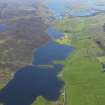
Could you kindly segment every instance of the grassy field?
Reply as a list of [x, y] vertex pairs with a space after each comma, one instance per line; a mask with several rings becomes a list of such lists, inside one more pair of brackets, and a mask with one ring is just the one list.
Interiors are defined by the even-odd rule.
[[[103, 71], [102, 73], [102, 69], [100, 64], [94, 57], [90, 56], [90, 53], [88, 53], [86, 55], [85, 51], [83, 53], [83, 49], [77, 49], [71, 57], [69, 57], [65, 63], [64, 73], [64, 78], [66, 85], [66, 105], [98, 105], [104, 105], [105, 101], [105, 83], [104, 85], [105, 79], [105, 75]], [[83, 47], [83, 46], [80, 45], [83, 44], [85, 45], [85, 43], [81, 42], [81, 44], [78, 44], [76, 45], [80, 47], [80, 46]], [[84, 46], [84, 51], [85, 49], [86, 51], [86, 47]], [[89, 54], [89, 56], [87, 55]]]
[[103, 30], [103, 25], [105, 21], [104, 14], [101, 14], [93, 17], [75, 18], [68, 19], [67, 17], [61, 22], [60, 20], [59, 24], [58, 24], [55, 22], [57, 24], [56, 26], [60, 31], [67, 32], [72, 38], [72, 40], [71, 45], [75, 47], [75, 51], [64, 63], [65, 67], [64, 65], [63, 75], [62, 77], [64, 80], [66, 85], [65, 86], [65, 105], [104, 105], [105, 103], [105, 74], [102, 67], [101, 62], [104, 62], [104, 56], [98, 56], [101, 55], [105, 51], [102, 49], [96, 44], [95, 39], [100, 38], [100, 37], [104, 39], [104, 34], [105, 34]]

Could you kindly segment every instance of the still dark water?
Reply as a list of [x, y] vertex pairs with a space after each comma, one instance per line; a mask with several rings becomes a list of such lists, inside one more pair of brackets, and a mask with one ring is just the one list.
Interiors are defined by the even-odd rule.
[[35, 51], [34, 53], [33, 51], [33, 62], [31, 62], [35, 65], [36, 65], [40, 64], [38, 65], [48, 64], [52, 64], [54, 61], [59, 60], [65, 60], [65, 58], [67, 58], [70, 53], [74, 50], [74, 48], [66, 45], [61, 45], [56, 43], [52, 41], [50, 42], [49, 42], [36, 50]]
[[53, 67], [49, 68], [42, 68], [35, 66], [27, 66], [19, 70], [15, 75], [15, 76], [7, 85], [0, 93], [0, 102], [4, 103], [4, 105], [31, 105], [34, 100], [39, 96], [43, 96], [45, 99], [54, 101], [57, 100], [60, 94], [60, 90], [64, 84], [64, 82], [57, 78], [58, 73], [59, 73], [58, 71], [62, 69], [62, 65], [53, 65]]
[[[61, 64], [54, 64], [53, 62], [57, 60], [64, 60], [73, 52], [74, 48], [70, 46], [66, 45], [62, 45], [58, 44], [54, 41], [49, 41], [49, 42], [39, 48], [35, 49], [33, 52], [32, 65], [24, 67], [17, 71], [12, 80], [1, 90], [0, 95], [0, 103], [2, 103], [5, 105], [30, 105], [35, 101], [38, 96], [41, 96], [45, 98], [46, 100], [55, 101], [57, 100], [60, 94], [60, 90], [61, 90], [64, 84], [64, 82], [57, 77], [60, 72], [63, 68], [63, 65]], [[48, 31], [49, 36], [54, 37], [54, 39], [63, 36], [63, 33], [57, 31], [52, 28], [51, 27]], [[37, 65], [51, 65], [53, 66], [45, 67], [41, 67]]]
[[48, 28], [48, 30], [47, 30], [50, 37], [56, 39], [61, 38], [64, 34], [63, 33], [58, 31], [54, 28]]
[[5, 32], [7, 30], [8, 26], [5, 24], [0, 24], [0, 32]]

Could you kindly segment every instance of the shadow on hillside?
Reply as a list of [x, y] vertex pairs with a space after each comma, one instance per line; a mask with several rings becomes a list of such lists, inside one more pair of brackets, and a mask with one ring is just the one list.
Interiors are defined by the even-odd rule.
[[53, 101], [57, 100], [60, 94], [60, 90], [64, 84], [64, 82], [57, 77], [57, 76], [59, 72], [62, 68], [64, 66], [58, 65], [54, 65], [53, 67], [49, 69], [50, 68], [44, 68], [32, 66], [27, 66], [21, 69], [17, 72], [12, 80], [1, 90], [0, 95], [0, 103], [3, 103], [5, 105], [31, 105], [35, 99], [39, 96], [43, 96], [45, 99]]

